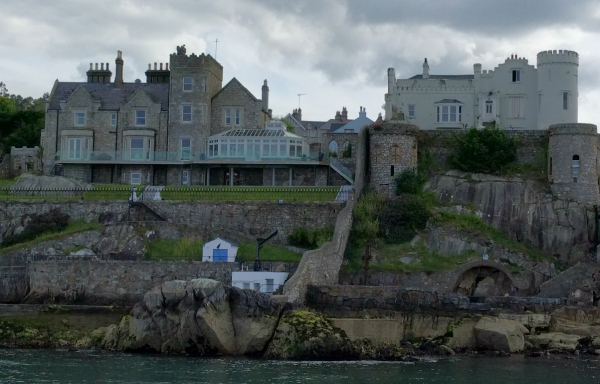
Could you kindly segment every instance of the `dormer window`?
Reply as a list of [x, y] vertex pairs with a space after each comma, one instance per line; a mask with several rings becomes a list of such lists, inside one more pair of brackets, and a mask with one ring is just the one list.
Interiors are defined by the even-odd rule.
[[74, 116], [74, 125], [77, 126], [85, 126], [86, 122], [86, 112], [83, 110], [76, 110]]
[[522, 72], [518, 69], [513, 69], [512, 72], [512, 81], [513, 83], [517, 83], [521, 81], [520, 76], [520, 72]]

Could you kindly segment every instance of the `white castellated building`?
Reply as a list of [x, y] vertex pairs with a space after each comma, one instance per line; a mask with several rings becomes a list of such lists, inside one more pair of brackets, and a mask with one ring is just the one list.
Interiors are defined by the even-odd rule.
[[481, 64], [474, 64], [474, 73], [469, 75], [430, 75], [427, 58], [423, 64], [423, 73], [407, 79], [396, 79], [394, 68], [388, 68], [388, 92], [385, 96], [385, 119], [402, 118], [406, 121], [426, 130], [453, 128], [482, 127], [489, 123], [495, 122], [505, 129], [534, 130], [548, 129], [549, 125], [559, 123], [578, 123], [578, 72], [579, 58], [577, 52], [565, 50], [541, 51], [537, 56], [537, 68], [529, 64], [527, 59], [513, 55], [493, 70], [482, 70]]

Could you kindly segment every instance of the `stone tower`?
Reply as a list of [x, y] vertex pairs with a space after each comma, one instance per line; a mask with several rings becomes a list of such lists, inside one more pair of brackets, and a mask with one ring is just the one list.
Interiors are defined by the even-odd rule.
[[598, 181], [598, 152], [599, 140], [596, 126], [591, 124], [570, 123], [572, 124], [554, 124], [549, 127], [550, 136], [549, 141], [548, 175], [552, 190], [557, 197], [576, 201], [588, 205], [597, 205], [600, 200], [600, 193]]
[[537, 106], [538, 114], [537, 123], [538, 129], [546, 129], [550, 124], [567, 123], [574, 123], [578, 122], [578, 76], [579, 56], [577, 52], [565, 50], [551, 50], [538, 53], [537, 58], [537, 72], [538, 94]]
[[403, 171], [407, 169], [416, 168], [417, 164], [417, 136], [419, 128], [414, 125], [391, 122], [383, 122], [380, 127], [374, 127], [369, 130], [369, 177], [371, 187], [378, 192], [387, 196], [392, 196], [395, 192], [394, 179]]

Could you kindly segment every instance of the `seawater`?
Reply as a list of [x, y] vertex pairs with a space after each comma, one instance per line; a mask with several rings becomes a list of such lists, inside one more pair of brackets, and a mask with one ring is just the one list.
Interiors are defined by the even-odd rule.
[[574, 359], [556, 358], [528, 358], [521, 356], [502, 358], [476, 357], [458, 357], [433, 359], [429, 362], [408, 363], [367, 361], [339, 362], [305, 362], [273, 361], [239, 358], [203, 358], [124, 354], [98, 351], [0, 350], [0, 383], [176, 383], [180, 384], [195, 383], [349, 383], [483, 383], [487, 384], [504, 383], [550, 384], [559, 383], [600, 383], [600, 360], [580, 357]]

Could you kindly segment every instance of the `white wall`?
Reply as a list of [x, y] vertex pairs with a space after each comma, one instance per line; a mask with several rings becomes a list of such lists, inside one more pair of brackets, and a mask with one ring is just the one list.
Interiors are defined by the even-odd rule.
[[[213, 249], [223, 249], [227, 250], [227, 262], [234, 262], [237, 254], [238, 247], [231, 244], [223, 239], [217, 238], [207, 243], [203, 244], [203, 254], [202, 261], [207, 262], [213, 262]], [[216, 247], [219, 246], [219, 248]]]
[[[264, 293], [272, 293], [284, 284], [289, 274], [288, 272], [250, 271], [240, 271], [232, 273], [232, 286], [244, 289], [244, 288], [249, 289], [259, 290]], [[272, 285], [267, 285], [267, 280], [273, 280]]]

